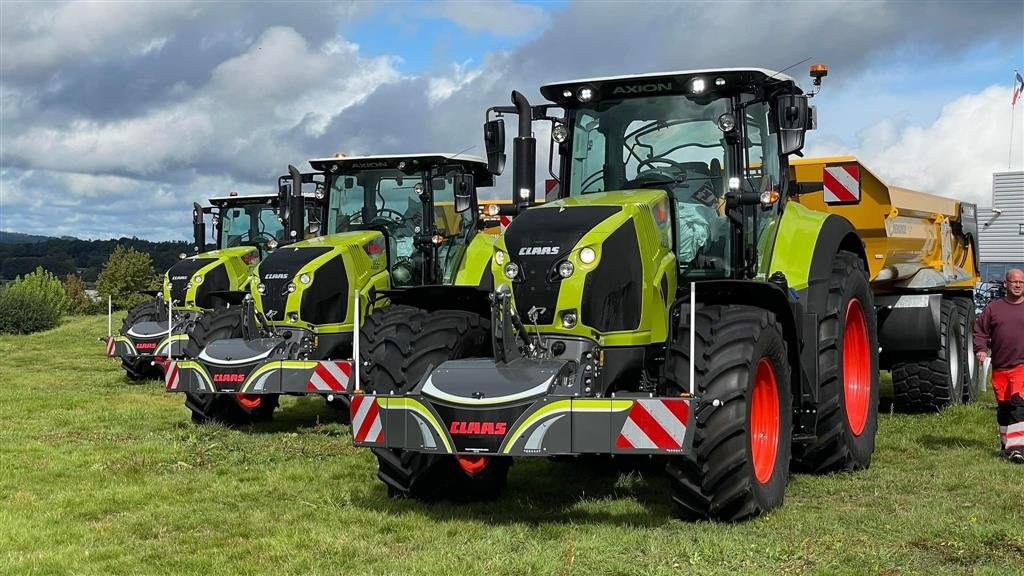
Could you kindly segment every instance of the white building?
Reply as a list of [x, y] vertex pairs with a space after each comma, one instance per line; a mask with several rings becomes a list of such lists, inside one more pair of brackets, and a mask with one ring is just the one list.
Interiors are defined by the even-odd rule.
[[993, 173], [992, 205], [978, 208], [979, 250], [982, 281], [1002, 280], [1007, 269], [1015, 267], [1024, 269], [1024, 171]]

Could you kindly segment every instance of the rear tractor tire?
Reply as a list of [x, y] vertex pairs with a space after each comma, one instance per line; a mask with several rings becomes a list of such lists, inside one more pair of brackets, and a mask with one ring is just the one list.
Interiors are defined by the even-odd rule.
[[[197, 424], [217, 422], [230, 426], [238, 426], [270, 420], [280, 401], [277, 394], [254, 395], [234, 394], [186, 393], [185, 406], [190, 410], [192, 421]], [[243, 316], [244, 312], [242, 307], [232, 307], [215, 310], [201, 315], [189, 333], [186, 355], [193, 358], [197, 356], [208, 343], [216, 340], [242, 337]]]
[[820, 473], [866, 469], [870, 464], [874, 449], [878, 414], [878, 340], [873, 301], [864, 264], [857, 255], [842, 250], [835, 257], [823, 300], [810, 299], [809, 305], [819, 313], [818, 334], [818, 377], [819, 383], [815, 442], [794, 448], [794, 467], [800, 471]]
[[[377, 393], [406, 393], [416, 386], [429, 370], [435, 368], [446, 360], [487, 355], [490, 343], [489, 321], [474, 313], [455, 310], [426, 311], [415, 307], [396, 305], [374, 312], [367, 320], [361, 332], [361, 348], [364, 360], [362, 381], [367, 391]], [[510, 459], [502, 457], [456, 457], [390, 449], [373, 449], [378, 461], [378, 477], [388, 488], [389, 496], [430, 500], [443, 498], [458, 501], [495, 499], [506, 483]]]
[[[698, 309], [696, 318], [695, 371], [699, 404], [694, 405], [696, 427], [692, 451], [669, 459], [666, 468], [671, 482], [672, 498], [677, 513], [682, 519], [693, 521], [708, 519], [735, 522], [765, 513], [781, 505], [788, 480], [792, 429], [791, 369], [781, 327], [772, 313], [755, 307], [738, 305], [708, 305]], [[689, 390], [689, 317], [683, 317], [668, 353], [668, 394]]]
[[936, 412], [951, 405], [960, 403], [971, 394], [970, 359], [972, 346], [968, 344], [969, 332], [966, 314], [960, 301], [966, 298], [943, 297], [940, 309], [940, 319], [939, 348], [933, 357], [918, 358], [894, 363], [892, 369], [895, 408], [902, 412]]
[[[121, 334], [126, 334], [131, 327], [140, 322], [148, 321], [157, 322], [167, 322], [167, 309], [162, 300], [154, 298], [136, 306], [129, 310], [122, 323]], [[139, 381], [162, 378], [162, 373], [159, 367], [153, 365], [151, 356], [147, 355], [141, 356], [127, 357], [122, 357], [121, 362], [127, 378], [132, 381]]]

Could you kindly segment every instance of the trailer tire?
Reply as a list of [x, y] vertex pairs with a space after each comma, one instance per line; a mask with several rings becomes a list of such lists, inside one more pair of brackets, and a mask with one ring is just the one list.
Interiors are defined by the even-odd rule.
[[[132, 326], [142, 321], [167, 322], [167, 310], [160, 299], [153, 298], [130, 309], [122, 322], [121, 335], [125, 335]], [[121, 357], [121, 363], [128, 379], [132, 381], [140, 381], [161, 378], [162, 373], [158, 367], [153, 365], [152, 355], [136, 355], [131, 357]]]
[[940, 323], [939, 348], [933, 357], [918, 358], [892, 363], [892, 377], [895, 409], [901, 412], [936, 412], [953, 404], [960, 403], [966, 393], [967, 373], [965, 329], [962, 311], [955, 298], [943, 297], [940, 306]]
[[800, 471], [822, 473], [865, 469], [869, 467], [874, 449], [878, 415], [878, 348], [877, 325], [867, 272], [861, 259], [850, 252], [840, 251], [834, 259], [818, 324], [818, 390], [816, 439], [811, 443], [794, 448], [794, 467]]
[[[698, 382], [693, 421], [695, 426], [692, 449], [680, 456], [670, 457], [666, 466], [672, 487], [672, 499], [679, 517], [691, 521], [709, 519], [734, 522], [762, 514], [782, 504], [787, 483], [791, 451], [792, 417], [791, 369], [782, 328], [773, 313], [756, 307], [736, 305], [710, 306], [698, 308], [695, 330], [695, 373]], [[668, 394], [679, 394], [688, 390], [689, 372], [689, 319], [684, 316], [668, 352]]]
[[959, 320], [964, 340], [963, 349], [964, 367], [963, 372], [964, 384], [962, 388], [962, 403], [967, 404], [973, 403], [977, 399], [979, 392], [979, 383], [976, 376], [977, 370], [977, 365], [973, 341], [973, 329], [975, 321], [975, 309], [973, 297], [959, 296], [954, 298], [959, 314]]
[[[486, 355], [490, 344], [489, 321], [475, 313], [458, 310], [440, 310], [432, 312], [409, 306], [392, 306], [372, 314], [361, 333], [361, 348], [367, 350], [364, 371], [367, 391], [378, 393], [405, 393], [415, 387], [428, 371], [446, 360]], [[491, 458], [479, 473], [471, 475], [460, 468], [455, 457], [391, 449], [373, 449], [378, 461], [378, 477], [388, 488], [389, 496], [424, 499], [483, 500], [496, 498], [505, 484], [510, 463], [508, 458]]]
[[[229, 426], [237, 426], [271, 420], [274, 412], [279, 404], [279, 397], [275, 394], [256, 395], [197, 393], [188, 392], [185, 396], [185, 406], [190, 410], [192, 421], [197, 424], [216, 422]], [[231, 338], [243, 337], [244, 308], [240, 307], [230, 307], [211, 311], [201, 315], [188, 333], [189, 339], [186, 348], [186, 356], [196, 357], [210, 341]]]

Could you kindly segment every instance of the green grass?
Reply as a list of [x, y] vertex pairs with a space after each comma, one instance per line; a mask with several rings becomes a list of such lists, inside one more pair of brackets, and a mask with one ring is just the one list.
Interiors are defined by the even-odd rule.
[[797, 573], [908, 574], [1024, 574], [1024, 468], [998, 460], [992, 393], [975, 405], [928, 416], [882, 415], [874, 464], [865, 472], [821, 477], [794, 475], [783, 507], [769, 516], [738, 525], [688, 524], [671, 518], [664, 480], [656, 473], [615, 474], [598, 466], [522, 460], [510, 472], [510, 486], [498, 503], [459, 506], [390, 500], [375, 476], [376, 465], [368, 451], [353, 449], [347, 426], [318, 399], [285, 399], [273, 424], [244, 430], [191, 425], [181, 396], [166, 394], [159, 383], [128, 384], [115, 360], [107, 359], [95, 337], [105, 333], [105, 317], [73, 318], [54, 331], [30, 336], [0, 337], [0, 574], [226, 573], [325, 574], [467, 574], [478, 576], [541, 574], [786, 574]]

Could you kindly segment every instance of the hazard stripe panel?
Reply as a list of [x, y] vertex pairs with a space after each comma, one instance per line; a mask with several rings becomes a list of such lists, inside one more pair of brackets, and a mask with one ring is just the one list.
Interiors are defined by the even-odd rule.
[[116, 343], [114, 338], [115, 337], [111, 336], [107, 338], [106, 347], [106, 352], [107, 356], [114, 356], [116, 351]]
[[351, 362], [345, 361], [323, 361], [319, 363], [312, 373], [306, 386], [307, 390], [317, 392], [343, 392], [347, 390], [352, 368]]
[[636, 400], [631, 408], [628, 416], [616, 440], [616, 448], [623, 450], [682, 450], [686, 435], [686, 427], [689, 417], [689, 407], [686, 400], [682, 399], [653, 398]]
[[350, 412], [354, 443], [383, 443], [384, 439], [383, 428], [380, 411], [376, 397], [363, 394], [354, 394], [352, 398]]
[[860, 167], [855, 164], [836, 166], [828, 166], [824, 169], [823, 178], [824, 201], [829, 204], [856, 203], [860, 201], [861, 195], [861, 188]]
[[172, 360], [165, 362], [165, 379], [166, 389], [169, 391], [174, 391], [178, 389], [179, 383], [179, 370], [178, 363]]

